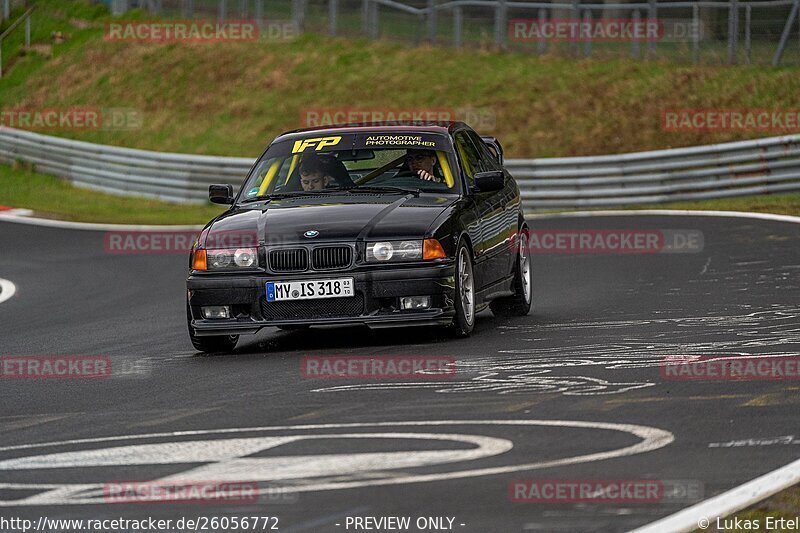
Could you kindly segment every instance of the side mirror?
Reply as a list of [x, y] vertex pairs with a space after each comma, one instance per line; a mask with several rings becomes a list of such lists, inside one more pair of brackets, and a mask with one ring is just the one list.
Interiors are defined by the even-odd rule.
[[474, 177], [474, 184], [477, 192], [491, 192], [499, 190], [503, 188], [505, 184], [505, 178], [502, 170], [494, 170], [496, 171], [477, 172]]
[[482, 136], [481, 138], [495, 156], [501, 166], [504, 164], [504, 157], [503, 148], [499, 141], [495, 137], [491, 136]]
[[234, 198], [232, 185], [228, 184], [215, 184], [209, 186], [209, 200], [213, 203], [229, 205], [233, 203]]

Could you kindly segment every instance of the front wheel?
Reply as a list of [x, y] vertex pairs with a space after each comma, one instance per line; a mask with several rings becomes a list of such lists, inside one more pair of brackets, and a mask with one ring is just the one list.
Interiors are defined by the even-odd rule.
[[455, 286], [455, 316], [450, 328], [457, 337], [468, 337], [474, 328], [475, 320], [475, 299], [474, 280], [471, 253], [463, 241], [458, 246], [456, 257]]
[[528, 243], [527, 228], [523, 227], [519, 233], [517, 261], [515, 267], [513, 287], [515, 292], [513, 296], [496, 299], [489, 304], [494, 315], [500, 317], [525, 316], [529, 314], [532, 304], [533, 291], [532, 276], [532, 265]]
[[192, 345], [199, 351], [207, 353], [222, 353], [231, 352], [235, 347], [239, 339], [239, 335], [205, 336], [197, 336], [194, 329], [191, 324], [192, 319], [188, 301], [187, 302], [187, 321], [189, 334]]

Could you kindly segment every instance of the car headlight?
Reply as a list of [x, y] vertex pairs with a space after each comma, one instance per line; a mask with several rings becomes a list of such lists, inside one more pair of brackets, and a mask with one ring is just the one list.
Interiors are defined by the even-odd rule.
[[214, 270], [237, 269], [244, 269], [257, 267], [258, 263], [257, 248], [237, 248], [235, 249], [213, 249], [205, 250], [199, 249], [195, 251], [193, 262], [193, 270]]
[[423, 255], [423, 244], [421, 240], [412, 240], [408, 241], [386, 241], [367, 243], [366, 254], [367, 262], [405, 261], [422, 259]]

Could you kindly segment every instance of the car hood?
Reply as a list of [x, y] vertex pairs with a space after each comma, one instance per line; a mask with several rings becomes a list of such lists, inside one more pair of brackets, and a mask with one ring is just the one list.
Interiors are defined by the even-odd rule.
[[[237, 207], [214, 220], [204, 233], [205, 237], [221, 243], [221, 236], [226, 242], [246, 241], [243, 237], [256, 238], [258, 243], [268, 245], [320, 242], [351, 242], [357, 239], [369, 240], [415, 238], [422, 238], [438, 216], [457, 199], [456, 195], [422, 194], [418, 197], [394, 194], [373, 195], [364, 193], [335, 195], [328, 193], [317, 196], [288, 198]], [[318, 232], [313, 238], [305, 236], [306, 232]]]

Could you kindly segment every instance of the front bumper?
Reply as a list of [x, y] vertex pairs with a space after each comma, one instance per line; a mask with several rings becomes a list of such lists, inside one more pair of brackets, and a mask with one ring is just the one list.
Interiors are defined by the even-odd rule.
[[[443, 263], [397, 267], [388, 267], [382, 264], [379, 268], [276, 275], [262, 273], [246, 274], [194, 273], [187, 279], [187, 285], [192, 328], [196, 336], [254, 334], [264, 327], [284, 325], [366, 325], [373, 328], [412, 325], [445, 325], [450, 323], [455, 313], [454, 261], [447, 261]], [[287, 281], [334, 278], [353, 277], [356, 296], [349, 298], [335, 298], [289, 302], [266, 302], [265, 289], [267, 281]], [[399, 296], [431, 296], [431, 308], [424, 310], [399, 310]], [[233, 318], [228, 319], [203, 319], [200, 310], [201, 306], [231, 305]]]

